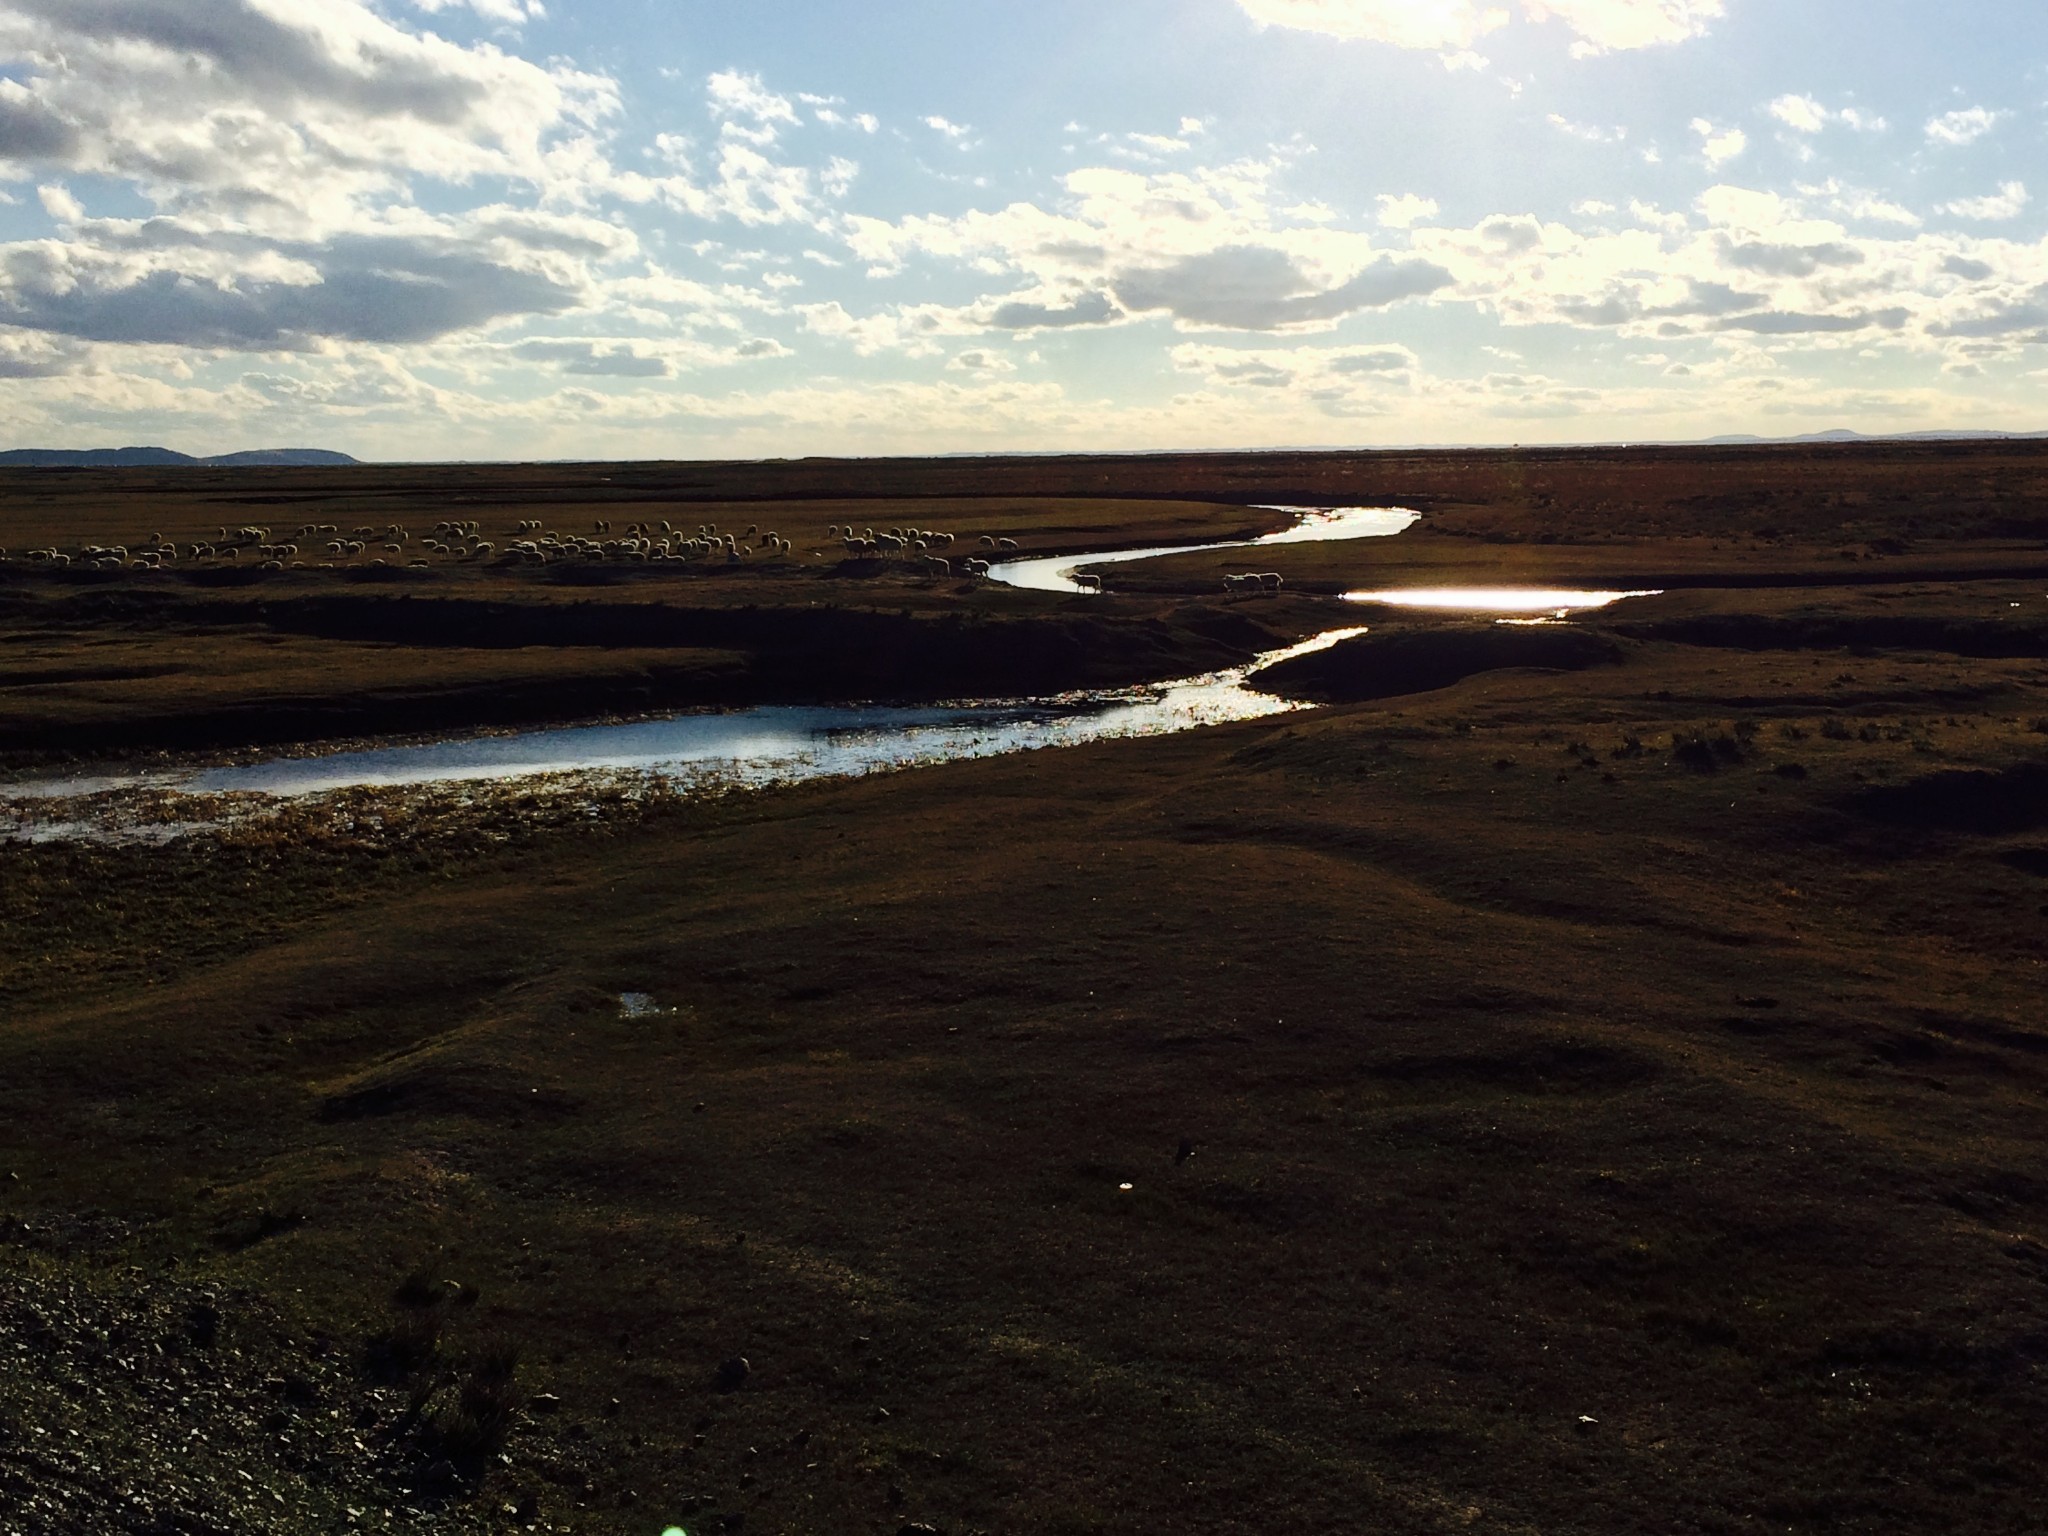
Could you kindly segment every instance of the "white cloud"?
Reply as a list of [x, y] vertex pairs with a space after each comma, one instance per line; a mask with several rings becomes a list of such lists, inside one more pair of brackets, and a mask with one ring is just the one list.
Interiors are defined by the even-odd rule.
[[527, 21], [544, 19], [547, 13], [541, 0], [410, 0], [418, 9], [432, 14], [454, 9], [468, 8], [484, 19], [515, 27]]
[[1705, 34], [1710, 23], [1725, 15], [1723, 0], [1522, 0], [1531, 21], [1555, 17], [1571, 28], [1580, 37], [1572, 52], [1578, 56], [1676, 43]]
[[965, 125], [955, 123], [940, 115], [928, 115], [922, 119], [924, 125], [961, 147], [965, 148], [972, 132], [971, 128]]
[[1469, 48], [1480, 37], [1508, 23], [1508, 12], [1467, 0], [1237, 0], [1256, 22], [1343, 38], [1372, 41], [1409, 49], [1450, 50]]
[[1818, 134], [1834, 122], [1858, 132], [1883, 132], [1888, 125], [1883, 117], [1865, 113], [1854, 107], [1831, 110], [1813, 98], [1794, 94], [1777, 97], [1769, 106], [1769, 114], [1791, 131], [1808, 135]]
[[1022, 277], [1024, 284], [958, 312], [987, 328], [1016, 331], [1115, 324], [1148, 314], [1169, 318], [1181, 329], [1325, 330], [1349, 315], [1437, 292], [1451, 281], [1441, 266], [1379, 249], [1369, 235], [1328, 227], [1328, 210], [1275, 204], [1271, 184], [1280, 162], [1266, 161], [1154, 174], [1095, 166], [1066, 176], [1064, 205], [1052, 210], [1021, 202], [999, 211], [888, 222], [855, 216], [848, 220], [850, 246], [877, 272], [893, 272], [915, 255]]
[[1845, 217], [1863, 221], [1893, 224], [1911, 228], [1918, 228], [1925, 222], [1919, 215], [1897, 203], [1861, 189], [1846, 186], [1831, 180], [1821, 186], [1801, 186], [1798, 190], [1805, 196], [1824, 198], [1829, 209]]
[[590, 135], [619, 109], [612, 80], [559, 65], [541, 67], [486, 45], [467, 47], [398, 26], [358, 0], [211, 0], [203, 6], [155, 0], [88, 6], [21, 0], [0, 10], [0, 59], [24, 76], [0, 87], [0, 161], [130, 182], [154, 201], [280, 232], [351, 226], [366, 203], [398, 194], [412, 176], [447, 182], [499, 176], [539, 185], [547, 180], [549, 144]]
[[1547, 120], [1550, 124], [1569, 137], [1592, 143], [1618, 143], [1626, 139], [1627, 131], [1624, 127], [1602, 127], [1598, 125], [1577, 123], [1557, 113], [1550, 113]]
[[1406, 229], [1423, 220], [1437, 217], [1439, 206], [1435, 200], [1410, 193], [1400, 195], [1380, 194], [1377, 199], [1379, 207], [1378, 222], [1382, 227]]
[[758, 75], [723, 70], [709, 76], [706, 85], [707, 105], [713, 116], [722, 121], [721, 135], [761, 146], [775, 143], [783, 127], [795, 127], [800, 121], [791, 100], [767, 89]]
[[0, 245], [0, 324], [93, 340], [215, 349], [299, 350], [334, 342], [411, 344], [528, 315], [558, 314], [584, 302], [599, 269], [635, 255], [637, 241], [625, 230], [571, 213], [489, 203], [461, 212], [428, 212], [415, 197], [422, 183], [452, 187], [487, 179], [546, 201], [565, 167], [598, 184], [614, 174], [596, 144], [619, 102], [610, 79], [406, 29], [356, 0], [135, 0], [88, 6], [18, 0], [0, 11], [0, 60], [23, 78], [0, 80], [0, 155], [19, 174], [66, 176], [72, 188], [112, 183], [155, 210], [150, 218], [96, 219], [64, 183], [45, 181], [44, 209], [63, 227], [61, 240]]
[[2018, 180], [2001, 183], [1999, 191], [1990, 195], [1956, 200], [1942, 206], [1942, 211], [1965, 219], [1994, 222], [2015, 219], [2029, 203], [2030, 197], [2024, 184]]
[[1954, 147], [1968, 145], [1990, 133], [2005, 114], [1981, 107], [1974, 107], [1949, 112], [1928, 121], [1925, 128], [1927, 138], [1932, 142]]
[[1795, 131], [1810, 134], [1818, 133], [1826, 126], [1829, 116], [1827, 109], [1811, 98], [1788, 94], [1778, 98], [1770, 104], [1769, 111], [1773, 117]]
[[1719, 129], [1709, 119], [1695, 118], [1690, 126], [1702, 139], [1701, 154], [1710, 170], [1717, 170], [1746, 151], [1748, 141], [1745, 133], [1738, 128]]
[[[1242, 9], [1258, 23], [1447, 54], [1454, 67], [1484, 67], [1486, 60], [1468, 51], [1477, 40], [1509, 23], [1508, 10], [1477, 0], [1237, 0]], [[1724, 15], [1724, 0], [1518, 0], [1530, 22], [1558, 19], [1577, 36], [1572, 52], [1580, 56], [1673, 43], [1704, 34], [1710, 22]]]

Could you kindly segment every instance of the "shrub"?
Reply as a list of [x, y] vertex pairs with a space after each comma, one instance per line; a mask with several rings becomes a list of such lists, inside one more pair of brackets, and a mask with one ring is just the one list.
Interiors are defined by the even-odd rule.
[[519, 1356], [515, 1346], [501, 1341], [486, 1348], [460, 1380], [454, 1404], [433, 1426], [443, 1454], [458, 1464], [473, 1464], [497, 1453], [502, 1448], [521, 1398], [516, 1379]]
[[1673, 735], [1671, 757], [1684, 766], [1696, 772], [1715, 772], [1722, 766], [1741, 762], [1745, 755], [1744, 745], [1734, 737], [1724, 733], [1711, 738], [1698, 731], [1685, 735]]
[[397, 1313], [388, 1326], [366, 1342], [363, 1367], [374, 1380], [393, 1384], [414, 1377], [435, 1361], [439, 1355], [442, 1318], [437, 1309], [421, 1308]]

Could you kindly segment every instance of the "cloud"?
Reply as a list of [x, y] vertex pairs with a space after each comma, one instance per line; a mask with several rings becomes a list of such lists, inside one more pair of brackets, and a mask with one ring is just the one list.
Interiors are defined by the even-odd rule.
[[311, 226], [347, 228], [367, 199], [397, 194], [415, 175], [448, 182], [492, 175], [542, 183], [550, 139], [589, 134], [619, 107], [611, 80], [563, 66], [540, 66], [485, 45], [466, 47], [403, 28], [356, 0], [11, 0], [0, 12], [0, 59], [27, 77], [0, 90], [0, 156], [23, 167], [128, 180], [154, 199], [303, 233]]
[[1079, 294], [1065, 304], [1050, 304], [1028, 301], [1012, 301], [999, 304], [990, 315], [990, 322], [995, 328], [1016, 331], [1106, 324], [1121, 317], [1121, 312], [1107, 294], [1096, 291]]
[[1994, 338], [2023, 337], [2036, 341], [2048, 338], [2048, 287], [2036, 287], [2027, 297], [2002, 300], [1991, 308], [1941, 323], [1931, 328], [1934, 334], [1948, 338]]
[[1372, 41], [1409, 49], [1462, 50], [1508, 21], [1506, 10], [1481, 5], [1472, 0], [1289, 0], [1237, 0], [1246, 13], [1260, 24], [1307, 31], [1341, 38]]
[[1828, 242], [1807, 246], [1750, 241], [1738, 243], [1724, 239], [1722, 250], [1726, 264], [1742, 270], [1777, 277], [1808, 277], [1826, 267], [1843, 268], [1861, 265], [1867, 260], [1866, 254], [1855, 246], [1840, 242]]
[[[538, 263], [519, 264], [491, 255], [480, 241], [387, 235], [340, 237], [317, 248], [226, 244], [218, 239], [111, 250], [105, 245], [36, 242], [0, 247], [0, 324], [102, 342], [263, 351], [307, 350], [325, 339], [381, 343], [421, 343], [513, 316], [559, 313], [577, 305], [580, 289]], [[212, 265], [214, 270], [199, 277], [190, 269]]]
[[1965, 146], [1989, 134], [2006, 114], [1980, 107], [1952, 111], [1929, 120], [1925, 126], [1925, 133], [1930, 142], [1953, 147]]
[[[0, 173], [35, 176], [58, 237], [0, 245], [0, 325], [94, 342], [222, 350], [307, 351], [327, 344], [418, 345], [525, 316], [557, 315], [588, 302], [599, 269], [635, 255], [635, 239], [613, 223], [491, 202], [462, 212], [428, 212], [416, 198], [424, 183], [452, 189], [483, 180], [546, 200], [568, 166], [577, 185], [602, 185], [615, 176], [595, 137], [619, 106], [609, 78], [410, 30], [357, 0], [10, 0], [0, 8], [0, 62], [21, 77], [0, 79]], [[146, 218], [92, 219], [75, 189], [102, 200], [108, 185], [156, 210]], [[537, 4], [464, 1], [476, 14], [506, 23], [543, 14]]]
[[1802, 185], [1798, 189], [1803, 196], [1825, 199], [1828, 209], [1849, 218], [1916, 228], [1925, 222], [1920, 216], [1901, 205], [1864, 190], [1846, 186], [1832, 179], [1820, 185]]
[[586, 376], [641, 377], [671, 377], [674, 371], [666, 359], [643, 352], [633, 341], [604, 341], [580, 339], [536, 339], [512, 345], [511, 354], [525, 360], [552, 363], [563, 373]]
[[1423, 220], [1436, 217], [1440, 210], [1437, 201], [1411, 193], [1399, 195], [1380, 194], [1377, 199], [1379, 207], [1378, 222], [1382, 227], [1406, 229]]
[[709, 76], [706, 83], [707, 106], [713, 117], [722, 122], [721, 134], [761, 146], [774, 143], [783, 127], [796, 127], [800, 121], [791, 100], [767, 89], [758, 75], [723, 70]]
[[784, 131], [801, 123], [792, 101], [766, 88], [758, 76], [722, 71], [706, 79], [707, 106], [720, 128], [710, 164], [702, 164], [696, 145], [680, 134], [658, 134], [648, 153], [671, 174], [652, 177], [613, 178], [610, 189], [632, 201], [660, 200], [701, 219], [728, 220], [755, 227], [795, 224], [824, 229], [834, 221], [833, 202], [844, 196], [859, 173], [857, 162], [835, 155], [822, 166], [794, 164], [775, 157]]
[[2017, 217], [2031, 200], [2024, 184], [2018, 180], [2002, 183], [1997, 194], [1956, 200], [1941, 206], [1941, 211], [1966, 219], [1991, 222], [2006, 221]]
[[1117, 277], [1115, 292], [1120, 303], [1131, 312], [1165, 311], [1187, 326], [1252, 331], [1273, 331], [1325, 325], [1363, 309], [1388, 307], [1405, 299], [1426, 296], [1452, 284], [1451, 273], [1432, 262], [1384, 257], [1343, 283], [1322, 290], [1285, 251], [1259, 246], [1232, 246], [1185, 257], [1165, 266], [1132, 269]]
[[956, 354], [946, 365], [948, 371], [965, 372], [983, 376], [1014, 373], [1017, 365], [1001, 355], [984, 349], [977, 349]]
[[1711, 22], [1725, 15], [1723, 0], [1522, 0], [1532, 22], [1555, 17], [1573, 30], [1579, 38], [1572, 51], [1577, 56], [1673, 44], [1705, 34]]
[[1239, 400], [1264, 396], [1280, 409], [1309, 410], [1330, 417], [1384, 416], [1418, 386], [1421, 364], [1411, 349], [1397, 345], [1335, 347], [1244, 348], [1184, 342], [1171, 353], [1176, 370], [1199, 377], [1204, 384]]
[[1717, 322], [1717, 328], [1724, 331], [1742, 331], [1775, 336], [1821, 333], [1844, 333], [1876, 328], [1896, 331], [1904, 327], [1910, 318], [1910, 311], [1902, 306], [1878, 311], [1855, 310], [1843, 313], [1789, 313], [1779, 312], [1726, 318]]
[[1811, 134], [1819, 133], [1826, 125], [1829, 115], [1826, 109], [1811, 98], [1788, 94], [1778, 98], [1770, 104], [1769, 113], [1779, 121], [1796, 132]]
[[1097, 166], [1075, 171], [1063, 179], [1065, 197], [1051, 209], [1030, 202], [950, 217], [912, 217], [892, 224], [855, 215], [847, 220], [847, 243], [875, 274], [895, 274], [914, 256], [1024, 278], [1023, 285], [954, 311], [963, 323], [1014, 330], [1121, 323], [1142, 315], [1166, 315], [1184, 328], [1325, 329], [1350, 313], [1437, 291], [1451, 279], [1430, 262], [1393, 259], [1365, 233], [1333, 228], [1330, 210], [1274, 196], [1273, 181], [1284, 161], [1277, 159], [1153, 173]]
[[1770, 115], [1790, 130], [1807, 135], [1818, 134], [1834, 122], [1859, 132], [1883, 132], [1887, 126], [1885, 118], [1864, 113], [1853, 106], [1831, 111], [1814, 98], [1793, 94], [1777, 97], [1769, 106]]
[[1747, 135], [1738, 128], [1719, 129], [1707, 118], [1695, 118], [1691, 124], [1693, 131], [1702, 138], [1702, 156], [1710, 170], [1716, 170], [1743, 154], [1747, 147]]
[[1595, 125], [1578, 123], [1552, 112], [1548, 117], [1549, 123], [1567, 136], [1591, 143], [1617, 143], [1625, 140], [1628, 131], [1623, 127], [1605, 128]]
[[79, 371], [90, 356], [90, 349], [70, 339], [0, 328], [0, 379], [23, 379], [59, 377]]
[[[1260, 24], [1455, 55], [1510, 21], [1507, 9], [1475, 0], [1237, 0], [1242, 9]], [[1574, 55], [1581, 56], [1675, 43], [1704, 34], [1711, 22], [1725, 15], [1723, 0], [1520, 0], [1521, 10], [1531, 23], [1557, 19], [1575, 34]], [[1463, 65], [1463, 56], [1451, 61]]]
[[431, 13], [467, 7], [484, 19], [515, 27], [527, 21], [544, 19], [546, 14], [542, 0], [410, 0], [418, 9]]

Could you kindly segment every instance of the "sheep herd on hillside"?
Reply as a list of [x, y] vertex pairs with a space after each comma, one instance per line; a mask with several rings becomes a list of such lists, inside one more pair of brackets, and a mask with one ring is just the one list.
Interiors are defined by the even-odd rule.
[[[973, 553], [955, 553], [955, 534], [912, 526], [862, 527], [835, 524], [826, 529], [827, 547], [799, 552], [792, 539], [750, 523], [743, 533], [703, 521], [692, 530], [667, 520], [627, 522], [615, 529], [610, 519], [595, 519], [588, 534], [550, 530], [542, 519], [521, 519], [495, 538], [486, 538], [480, 520], [442, 520], [417, 536], [403, 523], [343, 528], [333, 523], [305, 523], [283, 536], [264, 525], [221, 526], [213, 539], [179, 542], [156, 532], [130, 544], [34, 547], [14, 555], [0, 547], [0, 563], [47, 569], [136, 570], [252, 568], [264, 571], [385, 568], [428, 569], [458, 565], [501, 567], [621, 564], [672, 564], [720, 567], [827, 560], [838, 545], [840, 563], [860, 575], [896, 570], [931, 580], [986, 579], [992, 564], [1021, 549], [1013, 537], [983, 534]], [[1284, 583], [1278, 572], [1225, 574], [1223, 586], [1228, 595], [1278, 594]], [[1076, 591], [1098, 595], [1104, 590], [1101, 576], [1084, 573], [1071, 578]]]
[[[0, 547], [0, 562], [47, 569], [152, 570], [235, 567], [269, 570], [396, 568], [425, 569], [450, 565], [521, 566], [672, 563], [722, 566], [827, 559], [825, 548], [799, 552], [794, 540], [752, 523], [741, 533], [705, 521], [692, 530], [672, 522], [593, 520], [589, 534], [550, 530], [542, 519], [518, 519], [508, 531], [487, 538], [479, 520], [443, 520], [417, 535], [402, 523], [345, 528], [333, 523], [308, 523], [285, 535], [264, 526], [221, 527], [215, 539], [180, 542], [155, 534], [127, 544], [32, 548], [12, 554]], [[955, 562], [944, 553], [957, 541], [954, 534], [915, 527], [863, 528], [833, 526], [827, 538], [843, 547], [843, 561], [878, 561], [931, 578], [986, 576], [989, 562], [971, 557]], [[1014, 539], [985, 536], [981, 545], [990, 550], [1018, 548]]]

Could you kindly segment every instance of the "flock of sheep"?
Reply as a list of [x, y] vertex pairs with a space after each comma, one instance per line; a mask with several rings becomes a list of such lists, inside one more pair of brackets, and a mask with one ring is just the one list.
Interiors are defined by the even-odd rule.
[[[175, 566], [253, 565], [264, 570], [402, 566], [421, 569], [452, 562], [504, 565], [546, 565], [561, 562], [709, 562], [737, 565], [754, 559], [783, 560], [796, 556], [795, 543], [777, 532], [750, 525], [741, 534], [704, 522], [691, 532], [668, 521], [631, 522], [616, 530], [610, 520], [594, 520], [590, 535], [551, 531], [538, 519], [524, 519], [500, 540], [486, 538], [477, 520], [442, 521], [417, 537], [402, 523], [344, 529], [333, 523], [307, 523], [282, 539], [266, 526], [222, 527], [214, 540], [181, 544], [155, 533], [132, 545], [87, 545], [72, 551], [53, 546], [27, 549], [13, 558], [24, 564], [49, 568], [161, 570]], [[829, 536], [843, 541], [849, 559], [886, 558], [918, 563], [927, 576], [951, 576], [954, 563], [939, 552], [956, 542], [953, 534], [914, 528], [843, 530], [835, 526]], [[986, 560], [961, 561], [961, 575], [986, 575]], [[986, 549], [1016, 549], [1015, 539], [983, 537]], [[0, 547], [0, 563], [10, 562], [9, 551]]]
[[[215, 540], [180, 544], [155, 533], [133, 545], [85, 545], [73, 552], [51, 546], [25, 550], [15, 559], [34, 567], [150, 570], [251, 565], [266, 571], [394, 566], [429, 568], [438, 563], [546, 565], [564, 562], [593, 563], [705, 562], [737, 566], [753, 560], [786, 560], [796, 554], [794, 543], [773, 530], [720, 531], [716, 523], [701, 523], [693, 533], [668, 521], [635, 521], [615, 531], [610, 520], [595, 520], [590, 535], [548, 531], [540, 519], [519, 520], [503, 543], [485, 538], [478, 520], [443, 520], [417, 538], [401, 523], [356, 527], [345, 532], [337, 525], [308, 523], [280, 540], [265, 526], [221, 527]], [[841, 543], [848, 561], [886, 560], [915, 569], [931, 579], [987, 577], [991, 560], [1020, 549], [1015, 538], [981, 535], [978, 554], [953, 557], [954, 534], [909, 526], [857, 529], [850, 524], [829, 527], [826, 536]], [[1277, 593], [1284, 585], [1280, 573], [1226, 574], [1225, 593]], [[1102, 578], [1086, 573], [1072, 577], [1077, 591], [1101, 593]], [[10, 561], [8, 551], [0, 547], [0, 564]]]

